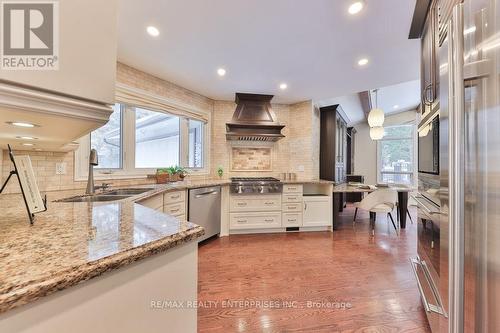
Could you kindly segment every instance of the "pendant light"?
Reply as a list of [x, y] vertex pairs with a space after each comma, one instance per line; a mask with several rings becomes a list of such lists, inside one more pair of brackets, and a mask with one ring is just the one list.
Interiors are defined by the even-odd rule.
[[381, 126], [377, 126], [375, 127], [371, 127], [370, 130], [370, 138], [373, 140], [379, 140], [383, 138], [384, 136], [384, 128]]
[[383, 126], [384, 120], [384, 112], [383, 110], [378, 108], [378, 89], [374, 89], [375, 95], [375, 108], [370, 111], [368, 115], [368, 123], [370, 127], [379, 127]]

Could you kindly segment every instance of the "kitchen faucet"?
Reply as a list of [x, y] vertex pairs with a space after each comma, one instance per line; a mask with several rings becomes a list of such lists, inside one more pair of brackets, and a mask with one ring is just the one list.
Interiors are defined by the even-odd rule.
[[98, 186], [94, 186], [94, 181], [93, 168], [98, 165], [98, 155], [96, 150], [95, 149], [91, 149], [89, 157], [89, 165], [88, 180], [87, 185], [86, 194], [95, 194], [95, 190], [97, 189], [101, 189], [103, 191], [107, 189], [111, 184], [106, 183], [102, 183], [102, 185]]
[[95, 192], [93, 169], [93, 167], [98, 165], [98, 155], [96, 150], [95, 149], [91, 149], [89, 156], [89, 162], [88, 179], [86, 191], [86, 194], [94, 194]]

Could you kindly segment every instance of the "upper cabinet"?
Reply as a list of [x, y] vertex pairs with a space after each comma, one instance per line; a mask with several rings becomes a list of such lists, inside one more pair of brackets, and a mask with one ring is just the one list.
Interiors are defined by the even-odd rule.
[[421, 61], [421, 76], [422, 106], [422, 110], [424, 114], [435, 108], [438, 102], [437, 96], [438, 96], [439, 83], [438, 66], [437, 58], [439, 36], [437, 32], [438, 20], [438, 11], [437, 0], [431, 4], [423, 30], [421, 41], [421, 50], [422, 54]]
[[438, 98], [439, 92], [439, 71], [438, 54], [439, 46], [444, 38], [445, 24], [450, 16], [453, 8], [461, 0], [415, 0], [415, 8], [410, 29], [409, 38], [414, 39], [421, 38], [421, 111], [424, 115], [432, 110], [439, 110], [439, 102]]
[[[36, 136], [35, 147], [46, 150], [67, 150], [69, 143], [106, 123], [112, 111], [111, 105], [114, 104], [117, 54], [117, 17], [118, 5], [117, 0], [74, 0], [70, 1], [54, 1], [52, 6], [47, 7], [32, 5], [36, 7], [2, 8], [4, 15], [12, 22], [6, 25], [10, 31], [3, 29], [4, 41], [0, 72], [0, 149], [10, 143], [17, 149], [32, 149], [22, 145], [21, 138], [25, 136]], [[27, 122], [37, 125], [32, 128], [15, 128], [7, 122]], [[23, 11], [30, 15], [21, 15]]]
[[342, 117], [339, 110], [341, 108], [339, 104], [320, 108], [320, 178], [341, 183], [345, 182], [346, 175], [347, 153], [347, 127], [346, 122]]
[[[53, 41], [58, 66], [58, 70], [10, 70], [0, 69], [0, 79], [25, 86], [105, 104], [114, 104], [114, 92], [116, 72], [117, 48], [117, 0], [72, 0], [70, 1], [57, 1], [59, 14], [55, 11]], [[32, 52], [28, 48], [28, 40], [24, 40], [26, 48], [25, 53]]]

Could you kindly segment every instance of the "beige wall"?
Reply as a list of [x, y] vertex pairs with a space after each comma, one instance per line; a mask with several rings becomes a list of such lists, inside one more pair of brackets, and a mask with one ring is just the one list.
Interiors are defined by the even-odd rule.
[[[235, 102], [215, 101], [214, 106], [212, 129], [212, 140], [211, 155], [213, 176], [218, 166], [222, 166], [226, 178], [240, 176], [277, 176], [285, 172], [296, 172], [298, 178], [317, 178], [319, 174], [319, 121], [315, 121], [313, 105], [311, 101], [303, 102], [291, 105], [273, 104], [272, 106], [279, 122], [286, 127], [281, 131], [286, 137], [274, 143], [261, 143], [226, 141], [225, 135], [226, 131], [226, 123], [230, 121], [236, 107]], [[272, 148], [272, 172], [231, 171], [231, 147], [247, 147], [249, 146], [267, 146]], [[317, 143], [317, 148], [313, 145]]]
[[355, 126], [357, 132], [355, 138], [355, 162], [353, 174], [365, 176], [365, 183], [374, 184], [377, 182], [377, 143], [371, 139], [369, 135], [369, 127], [367, 123], [363, 123]]
[[[355, 139], [355, 165], [353, 174], [365, 176], [365, 183], [372, 184], [377, 183], [377, 142], [371, 139], [369, 135], [369, 127], [367, 123], [362, 123], [354, 126], [357, 131]], [[407, 111], [392, 115], [387, 116], [384, 122], [384, 126], [390, 126], [402, 124], [417, 120], [418, 113], [414, 111]], [[414, 159], [416, 162], [416, 151]]]
[[[184, 88], [133, 68], [124, 64], [117, 63], [117, 83], [126, 85], [143, 90], [198, 108], [212, 112], [210, 175], [201, 177], [215, 177], [217, 168], [220, 164], [224, 169], [226, 178], [232, 176], [277, 176], [283, 172], [296, 172], [299, 178], [317, 178], [319, 174], [319, 121], [318, 110], [314, 109], [311, 101], [290, 105], [273, 104], [273, 108], [280, 122], [286, 126], [283, 130], [285, 138], [273, 144], [268, 144], [272, 151], [272, 171], [266, 172], [230, 172], [230, 154], [232, 145], [253, 145], [262, 146], [266, 143], [233, 143], [225, 140], [225, 124], [230, 120], [235, 109], [235, 102], [221, 101], [216, 101]], [[44, 152], [15, 152], [24, 154], [28, 153], [31, 157], [40, 190], [45, 191], [73, 189], [84, 189], [87, 182], [74, 182], [74, 153]], [[0, 179], [4, 181], [12, 167], [7, 152], [3, 150], [0, 154]], [[148, 179], [132, 179], [130, 180], [116, 180], [110, 181], [114, 186], [125, 186], [131, 184], [145, 184], [153, 182]], [[67, 175], [55, 175], [56, 163], [66, 163], [67, 169]], [[19, 187], [15, 181], [11, 181], [5, 192], [10, 193], [19, 193]]]

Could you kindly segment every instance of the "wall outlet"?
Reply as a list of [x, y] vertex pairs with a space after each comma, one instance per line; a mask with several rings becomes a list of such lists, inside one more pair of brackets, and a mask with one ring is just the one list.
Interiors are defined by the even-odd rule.
[[297, 169], [299, 173], [300, 172], [304, 172], [305, 170], [305, 169], [303, 165], [299, 165]]
[[56, 175], [65, 175], [67, 172], [67, 164], [66, 162], [62, 162], [60, 163], [56, 163]]

